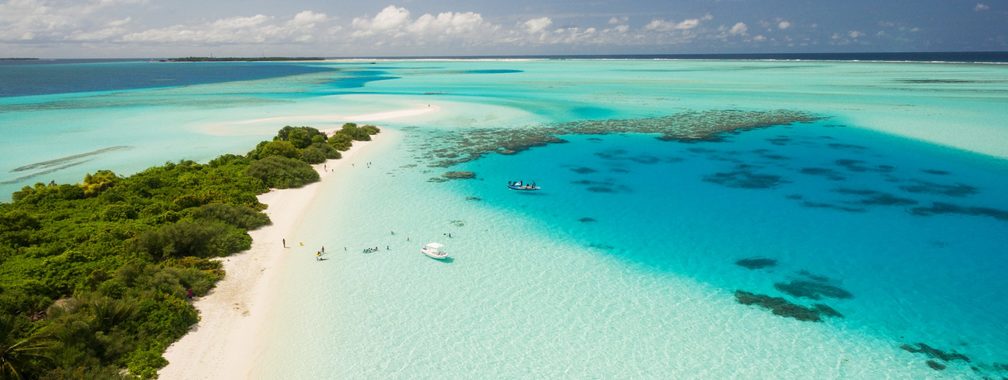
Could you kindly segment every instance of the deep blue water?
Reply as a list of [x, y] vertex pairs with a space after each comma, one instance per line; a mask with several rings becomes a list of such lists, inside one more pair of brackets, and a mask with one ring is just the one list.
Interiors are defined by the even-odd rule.
[[[868, 131], [822, 123], [813, 125], [780, 126], [733, 135], [723, 142], [684, 143], [660, 141], [649, 135], [567, 136], [569, 143], [549, 145], [512, 156], [493, 155], [462, 165], [484, 180], [459, 183], [462, 191], [498, 207], [545, 224], [558, 239], [570, 239], [599, 254], [614, 256], [632, 265], [677, 276], [684, 276], [719, 287], [730, 300], [737, 289], [780, 297], [805, 306], [822, 301], [845, 316], [824, 322], [891, 340], [893, 345], [922, 342], [939, 348], [962, 352], [987, 365], [1008, 359], [1008, 332], [1003, 327], [1008, 318], [1008, 250], [1008, 165], [1006, 161], [925, 144]], [[811, 299], [789, 295], [777, 287], [788, 283], [826, 277], [829, 284], [851, 293], [851, 297]], [[502, 191], [506, 180], [534, 180], [545, 189], [538, 193]], [[777, 259], [777, 265], [757, 270], [745, 269], [734, 262], [747, 258]]]
[[165, 87], [262, 79], [335, 70], [330, 67], [300, 63], [226, 62], [157, 62], [135, 61], [59, 61], [0, 61], [0, 97], [23, 96], [98, 91], [122, 90], [159, 87]]

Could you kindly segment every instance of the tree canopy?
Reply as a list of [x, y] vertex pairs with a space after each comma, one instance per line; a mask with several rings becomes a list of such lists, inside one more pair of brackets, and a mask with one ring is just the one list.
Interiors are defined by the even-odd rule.
[[[127, 378], [152, 378], [166, 362], [161, 355], [166, 347], [186, 333], [199, 317], [188, 296], [203, 296], [225, 275], [217, 258], [248, 249], [252, 242], [247, 232], [270, 223], [257, 196], [273, 188], [299, 187], [319, 180], [319, 175], [309, 164], [339, 157], [344, 144], [332, 144], [334, 138], [311, 127], [286, 127], [282, 128], [273, 140], [260, 143], [246, 155], [223, 155], [205, 164], [188, 161], [171, 162], [125, 177], [104, 169], [88, 175], [78, 184], [35, 184], [14, 193], [10, 203], [0, 203], [0, 379]], [[372, 135], [371, 129], [353, 127], [334, 132], [335, 141], [359, 141], [360, 130]]]

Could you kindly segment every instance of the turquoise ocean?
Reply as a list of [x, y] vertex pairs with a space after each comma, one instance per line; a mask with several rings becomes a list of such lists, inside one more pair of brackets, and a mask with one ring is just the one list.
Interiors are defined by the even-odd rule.
[[[331, 128], [356, 115], [402, 109], [436, 108], [418, 117], [378, 121], [393, 142], [360, 155], [346, 177], [326, 182], [292, 240], [305, 243], [283, 261], [252, 376], [258, 378], [684, 378], [1000, 378], [1008, 375], [1008, 199], [1008, 66], [996, 64], [743, 60], [396, 60], [268, 63], [39, 62], [1, 65], [0, 83], [0, 189], [6, 194], [36, 182], [77, 182], [87, 172], [107, 168], [125, 174], [179, 158], [204, 161], [224, 153], [242, 153], [286, 124]], [[701, 142], [664, 141], [650, 134], [562, 135], [563, 141], [508, 155], [492, 153], [447, 167], [435, 166], [430, 151], [455, 148], [443, 136], [487, 129], [520, 130], [588, 120], [637, 120], [689, 112], [782, 109], [819, 115], [818, 121], [748, 130]], [[740, 302], [748, 293], [800, 308], [827, 305], [820, 321], [803, 321]], [[454, 260], [440, 263], [420, 255], [417, 248], [428, 240], [445, 243]], [[504, 187], [511, 180], [537, 181], [541, 192], [513, 192]], [[431, 181], [449, 170], [475, 172], [475, 180]], [[313, 253], [318, 245], [327, 246], [328, 260], [316, 263]]]

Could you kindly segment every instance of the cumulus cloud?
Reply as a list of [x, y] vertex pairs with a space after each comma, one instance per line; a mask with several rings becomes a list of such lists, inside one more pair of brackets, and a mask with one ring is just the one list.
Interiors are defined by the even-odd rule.
[[395, 29], [405, 25], [409, 21], [410, 12], [404, 8], [389, 5], [372, 18], [361, 17], [353, 19], [352, 24], [355, 30], [355, 35], [370, 35], [379, 32]]
[[143, 3], [143, 0], [92, 0], [70, 3], [52, 0], [10, 0], [6, 2], [0, 2], [0, 41], [28, 41], [51, 42], [63, 40], [83, 41], [101, 38], [109, 38], [126, 31], [120, 28], [126, 23], [118, 25], [108, 24], [116, 20], [106, 14], [110, 8]]
[[548, 17], [541, 17], [539, 18], [531, 19], [524, 22], [523, 25], [525, 29], [528, 33], [539, 33], [547, 28], [552, 25], [552, 20]]
[[974, 11], [979, 12], [986, 11], [990, 9], [990, 6], [986, 5], [988, 4], [981, 3], [977, 3], [974, 8]]
[[242, 16], [219, 19], [208, 23], [187, 25], [179, 24], [161, 28], [149, 29], [123, 35], [121, 40], [127, 42], [160, 43], [182, 43], [212, 45], [219, 44], [268, 43], [308, 42], [313, 40], [317, 25], [328, 20], [327, 14], [310, 11], [302, 11], [287, 20], [275, 21], [275, 17], [259, 14], [252, 16]]
[[424, 14], [414, 19], [410, 18], [411, 13], [408, 9], [389, 5], [372, 18], [357, 17], [352, 20], [353, 37], [365, 37], [378, 35], [395, 37], [428, 35], [441, 36], [460, 35], [477, 31], [481, 29], [492, 28], [483, 18], [480, 14], [472, 12], [443, 12], [436, 15]]
[[790, 22], [786, 20], [781, 20], [777, 25], [778, 29], [783, 30], [787, 29], [791, 27], [791, 22]]
[[852, 30], [847, 33], [847, 35], [852, 39], [857, 39], [865, 35], [864, 34], [862, 31]]
[[666, 20], [660, 18], [656, 18], [647, 23], [644, 27], [645, 30], [661, 31], [688, 30], [700, 26], [701, 22], [711, 19], [709, 15], [702, 18], [688, 18], [678, 22]]
[[757, 35], [753, 37], [753, 41], [760, 42], [766, 41], [767, 39], [765, 36], [761, 35]]
[[748, 27], [745, 23], [741, 22], [738, 22], [732, 26], [728, 31], [729, 34], [734, 35], [743, 35], [747, 33], [748, 29]]

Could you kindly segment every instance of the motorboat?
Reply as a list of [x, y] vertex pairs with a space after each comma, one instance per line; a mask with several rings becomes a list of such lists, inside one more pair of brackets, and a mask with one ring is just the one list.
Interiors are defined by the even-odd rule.
[[524, 183], [521, 181], [516, 181], [514, 182], [509, 182], [507, 186], [509, 189], [519, 191], [532, 191], [539, 190], [542, 189], [533, 182], [529, 183]]
[[422, 253], [429, 257], [440, 260], [448, 258], [448, 253], [442, 250], [445, 246], [443, 244], [435, 242], [431, 242], [426, 244], [421, 250]]

